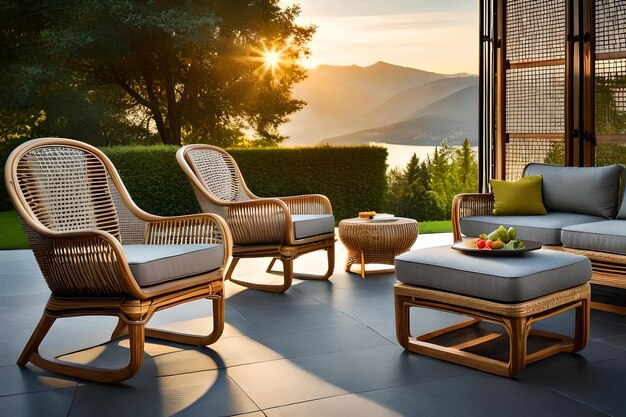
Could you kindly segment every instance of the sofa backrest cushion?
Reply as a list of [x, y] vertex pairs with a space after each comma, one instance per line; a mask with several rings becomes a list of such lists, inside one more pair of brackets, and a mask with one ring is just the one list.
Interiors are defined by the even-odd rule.
[[543, 176], [543, 203], [548, 211], [571, 212], [593, 215], [608, 218], [614, 218], [617, 213], [620, 180], [620, 176], [623, 169], [620, 165], [613, 165], [601, 167], [569, 167], [532, 163], [524, 168], [523, 176], [539, 175]]

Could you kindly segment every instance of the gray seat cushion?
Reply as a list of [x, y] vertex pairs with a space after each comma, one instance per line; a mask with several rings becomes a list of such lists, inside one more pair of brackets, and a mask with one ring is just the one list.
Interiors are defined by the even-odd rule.
[[302, 239], [318, 235], [330, 233], [334, 233], [335, 222], [333, 214], [322, 214], [320, 215], [291, 215], [294, 228], [294, 237], [297, 239]]
[[579, 249], [612, 253], [626, 255], [626, 220], [604, 220], [606, 221], [574, 225], [566, 227], [562, 230], [562, 240], [564, 246]]
[[617, 212], [620, 181], [620, 176], [623, 169], [620, 165], [615, 165], [599, 167], [569, 167], [531, 163], [524, 168], [523, 176], [538, 175], [543, 176], [542, 189], [543, 203], [548, 211], [563, 212], [572, 212], [586, 214], [608, 218], [614, 218]]
[[460, 223], [462, 233], [469, 237], [476, 237], [482, 233], [487, 234], [496, 229], [501, 225], [507, 227], [514, 227], [517, 232], [517, 238], [524, 240], [533, 240], [541, 242], [545, 245], [561, 245], [561, 228], [575, 224], [588, 223], [599, 221], [605, 221], [605, 218], [575, 213], [550, 212], [546, 215], [526, 216], [473, 216], [461, 218]]
[[398, 280], [407, 284], [430, 288], [473, 297], [507, 303], [515, 303], [528, 300], [583, 284], [591, 278], [591, 263], [586, 257], [564, 252], [543, 249], [525, 253], [519, 256], [495, 257], [467, 254], [453, 249], [449, 246], [443, 246], [411, 251], [396, 257], [396, 275]]
[[129, 264], [130, 269], [138, 284], [142, 287], [158, 284], [211, 271], [222, 266], [224, 251], [223, 245], [215, 244], [190, 244], [186, 245], [122, 245]]

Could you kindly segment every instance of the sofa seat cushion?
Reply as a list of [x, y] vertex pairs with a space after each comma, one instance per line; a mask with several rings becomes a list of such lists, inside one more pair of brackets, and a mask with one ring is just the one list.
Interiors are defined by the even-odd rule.
[[124, 252], [133, 275], [138, 284], [142, 287], [159, 284], [170, 281], [212, 271], [222, 266], [224, 254], [223, 245], [215, 244], [160, 245], [139, 245], [123, 245]]
[[620, 182], [620, 178], [623, 168], [619, 165], [615, 165], [595, 167], [567, 167], [534, 163], [530, 163], [524, 169], [523, 176], [534, 176], [539, 175], [543, 176], [542, 192], [544, 205], [548, 211], [563, 212], [573, 212], [609, 218], [614, 218], [617, 212]]
[[476, 237], [482, 233], [488, 234], [503, 224], [506, 228], [513, 227], [517, 230], [517, 239], [538, 241], [546, 245], [561, 245], [561, 228], [576, 224], [606, 221], [601, 217], [593, 216], [575, 213], [553, 212], [548, 212], [548, 215], [528, 216], [494, 216], [490, 215], [465, 217], [460, 219], [461, 230], [464, 235], [470, 237]]
[[318, 235], [330, 233], [334, 233], [335, 223], [334, 216], [331, 214], [319, 214], [315, 215], [291, 215], [294, 229], [294, 235], [295, 239], [302, 239]]
[[472, 255], [455, 250], [448, 246], [442, 246], [411, 251], [396, 257], [396, 275], [398, 280], [407, 284], [505, 303], [517, 303], [580, 285], [588, 281], [591, 276], [591, 264], [588, 258], [574, 254], [543, 249], [525, 253], [519, 256], [491, 257]]
[[626, 220], [604, 220], [606, 221], [573, 225], [563, 228], [561, 237], [564, 246], [572, 248], [626, 255]]

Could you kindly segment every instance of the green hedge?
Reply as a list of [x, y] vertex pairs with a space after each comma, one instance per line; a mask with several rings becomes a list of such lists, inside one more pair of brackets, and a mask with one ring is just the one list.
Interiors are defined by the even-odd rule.
[[386, 189], [386, 162], [387, 152], [386, 148], [365, 146], [353, 147], [334, 147], [325, 146], [313, 148], [244, 149], [229, 151], [238, 163], [247, 185], [258, 196], [277, 196], [316, 193], [326, 195], [332, 203], [336, 220], [358, 216], [358, 211], [371, 210], [383, 211], [384, 207], [384, 197]]
[[200, 209], [188, 180], [180, 168], [175, 157], [178, 147], [160, 145], [150, 146], [133, 145], [100, 148], [111, 160], [120, 174], [124, 183], [135, 203], [144, 210], [150, 213], [166, 216], [198, 213]]
[[[229, 149], [237, 162], [249, 188], [258, 196], [281, 196], [314, 193], [324, 194], [330, 199], [337, 220], [356, 216], [358, 212], [368, 209], [382, 211], [384, 207], [384, 198], [386, 187], [386, 165], [387, 149], [380, 147], [323, 147], [310, 148]], [[198, 212], [199, 208], [191, 188], [175, 159], [176, 147], [159, 145], [155, 146], [121, 146], [101, 148], [112, 160], [135, 202], [146, 211], [162, 215], [178, 215]], [[0, 188], [0, 211], [12, 210], [3, 182]], [[0, 161], [3, 165], [9, 153], [16, 145], [3, 144], [0, 148]]]

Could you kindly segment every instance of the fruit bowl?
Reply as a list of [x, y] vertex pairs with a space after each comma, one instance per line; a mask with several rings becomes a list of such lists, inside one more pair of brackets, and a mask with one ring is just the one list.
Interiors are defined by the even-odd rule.
[[472, 254], [488, 256], [515, 256], [527, 252], [536, 250], [542, 248], [542, 243], [540, 242], [529, 240], [523, 240], [525, 247], [520, 249], [502, 250], [488, 250], [480, 249], [475, 246], [475, 238], [465, 238], [462, 240], [456, 241], [452, 246], [453, 249]]

